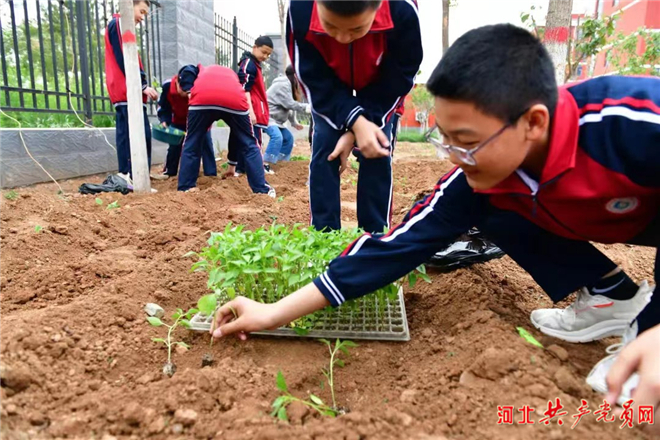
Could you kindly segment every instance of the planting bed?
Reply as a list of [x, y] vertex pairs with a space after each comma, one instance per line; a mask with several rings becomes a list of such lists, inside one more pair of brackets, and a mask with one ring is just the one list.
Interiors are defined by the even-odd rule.
[[[146, 323], [142, 307], [152, 301], [166, 309], [166, 323], [177, 308], [190, 309], [207, 290], [207, 273], [190, 272], [192, 260], [184, 254], [204, 248], [211, 231], [222, 231], [230, 221], [252, 230], [274, 223], [290, 224], [307, 221], [307, 162], [299, 161], [277, 167], [277, 174], [269, 177], [281, 200], [251, 194], [244, 179], [223, 180], [200, 177], [200, 193], [176, 193], [176, 181], [156, 182], [157, 194], [148, 196], [121, 195], [83, 196], [63, 200], [49, 184], [18, 190], [0, 201], [1, 215], [2, 296], [1, 301], [1, 433], [3, 439], [56, 438], [97, 439], [428, 439], [625, 439], [647, 439], [639, 430], [618, 430], [619, 423], [606, 425], [587, 415], [573, 431], [570, 426], [581, 399], [587, 399], [593, 412], [600, 402], [582, 380], [614, 340], [580, 345], [565, 344], [534, 331], [527, 317], [533, 309], [552, 304], [529, 276], [508, 258], [446, 274], [430, 274], [432, 282], [403, 287], [411, 338], [410, 342], [358, 342], [334, 377], [337, 404], [351, 411], [335, 419], [325, 418], [294, 403], [288, 407], [289, 425], [275, 422], [270, 416], [272, 401], [279, 396], [275, 377], [282, 370], [291, 394], [305, 399], [311, 392], [326, 402], [332, 401], [320, 369], [328, 364], [328, 347], [311, 339], [254, 336], [244, 343], [234, 339], [216, 341], [210, 349], [208, 335], [178, 328], [175, 337], [192, 348], [177, 347], [172, 356], [178, 370], [171, 379], [161, 373], [167, 350], [150, 339], [164, 336], [162, 330]], [[434, 151], [423, 144], [399, 144], [395, 166], [394, 215], [398, 221], [415, 198], [430, 188], [451, 165], [434, 159]], [[608, 255], [621, 264], [636, 281], [651, 279], [654, 253], [650, 249], [630, 246], [602, 246]], [[534, 406], [533, 425], [497, 425], [497, 405]], [[342, 176], [343, 223], [355, 227], [355, 169]], [[559, 397], [568, 412], [563, 426], [537, 424], [549, 400]], [[537, 348], [519, 337], [515, 327], [527, 328], [550, 351]], [[74, 191], [83, 182], [101, 182], [105, 175], [62, 183], [67, 191]], [[213, 354], [214, 366], [200, 368], [203, 354]], [[307, 145], [297, 144], [294, 155], [310, 155]]]

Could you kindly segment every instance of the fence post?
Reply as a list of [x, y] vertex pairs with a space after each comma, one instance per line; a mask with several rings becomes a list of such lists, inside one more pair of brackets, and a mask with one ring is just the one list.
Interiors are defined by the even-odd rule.
[[232, 67], [231, 65], [232, 70], [237, 70], [238, 62], [238, 29], [236, 16], [234, 16], [233, 21], [233, 28], [232, 32], [233, 36], [232, 61]]
[[86, 16], [84, 12], [84, 2], [80, 1], [76, 1], [76, 16], [77, 28], [79, 37], [78, 39], [80, 62], [80, 68], [84, 113], [85, 119], [87, 123], [92, 123], [92, 111], [90, 85], [90, 76], [88, 55], [85, 42], [86, 40]]

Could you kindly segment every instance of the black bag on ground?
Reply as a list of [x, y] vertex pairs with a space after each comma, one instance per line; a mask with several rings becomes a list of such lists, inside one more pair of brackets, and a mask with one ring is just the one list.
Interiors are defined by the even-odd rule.
[[471, 229], [467, 234], [463, 234], [453, 243], [445, 249], [435, 254], [426, 264], [428, 266], [440, 272], [449, 272], [461, 268], [467, 267], [477, 263], [481, 263], [504, 256], [505, 254], [500, 248], [483, 236], [483, 235], [478, 229]]
[[107, 177], [102, 184], [95, 184], [85, 183], [80, 186], [78, 191], [82, 194], [96, 194], [104, 192], [119, 192], [125, 195], [132, 191], [132, 189], [124, 179], [114, 174]]

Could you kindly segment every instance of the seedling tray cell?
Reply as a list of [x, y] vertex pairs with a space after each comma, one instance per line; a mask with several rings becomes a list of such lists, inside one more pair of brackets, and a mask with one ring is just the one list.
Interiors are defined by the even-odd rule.
[[[311, 329], [304, 335], [297, 334], [292, 327], [282, 327], [275, 330], [256, 332], [251, 334], [269, 336], [352, 339], [359, 340], [410, 341], [410, 336], [402, 289], [399, 289], [396, 301], [386, 300], [385, 307], [380, 308], [378, 302], [368, 310], [358, 302], [358, 307], [345, 305], [327, 312], [322, 313], [320, 318], [316, 321]], [[190, 329], [197, 331], [209, 332], [212, 324], [212, 316], [204, 316], [198, 312], [190, 321]]]

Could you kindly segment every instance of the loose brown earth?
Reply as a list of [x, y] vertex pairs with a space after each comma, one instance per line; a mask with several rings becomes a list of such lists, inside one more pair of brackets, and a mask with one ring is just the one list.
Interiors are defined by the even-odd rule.
[[[447, 274], [434, 274], [432, 284], [421, 284], [405, 293], [412, 340], [407, 343], [362, 342], [336, 377], [339, 404], [351, 412], [336, 419], [323, 418], [291, 406], [291, 425], [276, 422], [268, 416], [270, 403], [277, 397], [275, 374], [282, 369], [294, 395], [305, 396], [309, 391], [330, 401], [329, 389], [321, 386], [321, 368], [328, 359], [326, 348], [313, 340], [254, 338], [244, 343], [231, 339], [215, 343], [211, 350], [216, 364], [201, 369], [201, 358], [208, 350], [208, 336], [180, 330], [177, 335], [193, 347], [173, 355], [179, 371], [170, 380], [160, 373], [167, 353], [150, 340], [163, 332], [146, 324], [142, 310], [146, 302], [158, 302], [170, 314], [176, 307], [190, 308], [206, 290], [205, 275], [188, 271], [192, 261], [181, 256], [204, 245], [209, 231], [222, 230], [229, 221], [253, 228], [274, 222], [289, 223], [308, 221], [307, 162], [294, 162], [277, 167], [277, 174], [268, 178], [283, 199], [279, 201], [251, 194], [244, 178], [226, 180], [200, 178], [200, 193], [177, 194], [175, 181], [157, 182], [158, 194], [147, 196], [106, 194], [103, 207], [96, 204], [94, 196], [58, 197], [52, 184], [18, 190], [18, 200], [2, 200], [2, 302], [2, 437], [8, 439], [49, 438], [111, 439], [115, 438], [250, 439], [631, 439], [646, 438], [637, 430], [619, 430], [619, 424], [596, 423], [590, 414], [572, 431], [570, 427], [581, 397], [589, 401], [591, 411], [596, 410], [600, 399], [584, 383], [584, 377], [613, 340], [581, 345], [564, 344], [533, 331], [527, 317], [533, 309], [552, 304], [530, 277], [508, 258]], [[395, 169], [395, 214], [397, 221], [421, 191], [430, 189], [451, 164], [437, 161], [427, 146], [400, 144]], [[498, 426], [497, 405], [533, 406], [535, 421], [557, 396], [568, 412], [563, 425]], [[626, 246], [602, 247], [638, 281], [651, 276], [653, 258], [650, 249]], [[343, 218], [346, 224], [355, 225], [355, 170], [343, 177]], [[516, 326], [528, 328], [546, 347], [556, 343], [555, 354], [533, 347], [517, 335]], [[103, 175], [63, 183], [66, 191], [74, 192], [83, 181], [101, 182]], [[121, 208], [107, 211], [105, 205], [118, 199]], [[307, 145], [299, 144], [294, 153], [309, 155]]]

